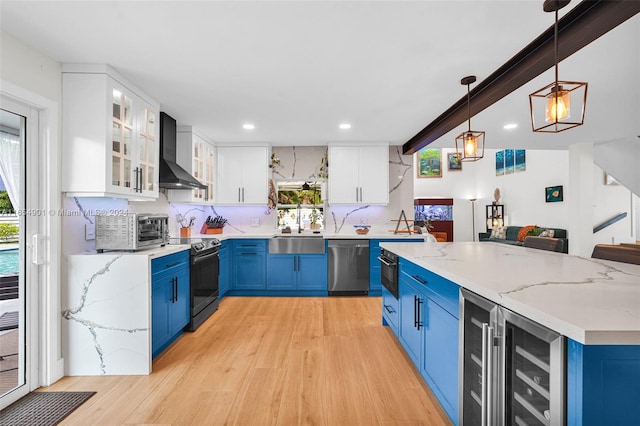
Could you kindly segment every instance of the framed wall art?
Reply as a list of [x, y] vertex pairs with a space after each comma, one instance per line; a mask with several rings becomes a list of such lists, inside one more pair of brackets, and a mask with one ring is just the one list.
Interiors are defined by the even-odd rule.
[[416, 156], [417, 160], [417, 177], [420, 178], [442, 177], [441, 156], [441, 150], [438, 148], [424, 148], [419, 150]]
[[515, 171], [517, 172], [526, 171], [526, 150], [522, 150], [518, 149], [519, 150], [515, 150]]
[[449, 153], [447, 154], [448, 164], [448, 171], [461, 171], [462, 169], [462, 163], [458, 154], [459, 153]]
[[500, 176], [504, 175], [505, 162], [504, 161], [504, 150], [501, 150], [496, 152], [495, 156], [496, 170], [496, 176]]
[[515, 165], [514, 150], [512, 149], [506, 149], [505, 152], [504, 156], [505, 160], [505, 174], [511, 174], [515, 172]]
[[562, 202], [563, 200], [563, 186], [554, 186], [550, 187], [546, 187], [545, 190], [545, 201], [548, 202]]

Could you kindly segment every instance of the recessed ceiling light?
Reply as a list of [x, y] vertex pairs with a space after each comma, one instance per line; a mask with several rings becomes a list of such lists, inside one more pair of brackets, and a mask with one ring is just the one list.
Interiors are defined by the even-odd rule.
[[347, 123], [343, 123], [339, 125], [339, 128], [344, 130], [349, 129], [351, 128], [351, 124]]
[[245, 124], [244, 123], [242, 127], [247, 130], [253, 130], [255, 127], [255, 125], [248, 123]]
[[502, 127], [506, 130], [514, 129], [518, 127], [518, 124], [516, 123], [510, 123], [505, 125]]

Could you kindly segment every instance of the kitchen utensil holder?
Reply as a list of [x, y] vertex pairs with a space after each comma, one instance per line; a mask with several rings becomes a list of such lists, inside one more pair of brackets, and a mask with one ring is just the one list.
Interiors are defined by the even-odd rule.
[[180, 237], [182, 238], [186, 238], [191, 236], [191, 228], [187, 227], [181, 227], [180, 230]]
[[223, 228], [209, 228], [206, 230], [206, 234], [222, 234], [223, 230]]

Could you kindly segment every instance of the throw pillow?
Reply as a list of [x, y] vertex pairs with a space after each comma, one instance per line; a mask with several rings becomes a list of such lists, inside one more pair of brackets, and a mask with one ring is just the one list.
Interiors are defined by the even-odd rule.
[[493, 228], [491, 233], [490, 238], [497, 239], [505, 239], [506, 237], [507, 226], [499, 226]]
[[529, 235], [529, 232], [535, 228], [535, 224], [531, 226], [526, 226], [522, 227], [518, 233], [516, 241], [523, 242], [525, 238]]
[[545, 229], [538, 235], [541, 237], [554, 237], [554, 230], [552, 229]]

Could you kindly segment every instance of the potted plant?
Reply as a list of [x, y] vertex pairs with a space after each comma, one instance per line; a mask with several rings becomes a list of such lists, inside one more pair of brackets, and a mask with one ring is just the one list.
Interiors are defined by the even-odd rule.
[[321, 220], [321, 216], [319, 212], [315, 207], [311, 212], [309, 216], [310, 222], [310, 228], [313, 229], [320, 229], [322, 224], [318, 222]]

